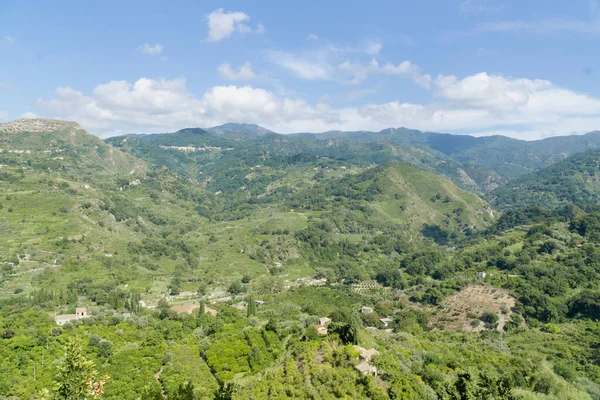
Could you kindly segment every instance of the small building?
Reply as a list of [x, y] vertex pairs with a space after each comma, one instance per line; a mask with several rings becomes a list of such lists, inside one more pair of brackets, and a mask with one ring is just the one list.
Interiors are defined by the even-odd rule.
[[481, 279], [485, 279], [487, 277], [487, 273], [485, 272], [478, 272], [478, 278]]
[[365, 306], [364, 306], [360, 308], [360, 312], [364, 314], [368, 314], [373, 312], [373, 308]]
[[393, 321], [392, 319], [388, 318], [383, 318], [379, 320], [383, 325], [383, 326], [387, 328]]
[[321, 317], [319, 320], [319, 325], [325, 326], [331, 323], [331, 319], [327, 317]]
[[76, 310], [75, 314], [71, 314], [55, 315], [55, 322], [59, 325], [63, 325], [68, 322], [75, 320], [77, 320], [87, 318], [87, 312], [86, 308], [82, 307], [83, 308], [76, 308]]
[[378, 371], [376, 367], [364, 361], [355, 366], [356, 369], [364, 375], [371, 375], [376, 377], [378, 373]]
[[352, 347], [360, 353], [358, 358], [363, 361], [367, 362], [371, 361], [372, 357], [379, 354], [379, 352], [375, 349], [366, 349], [360, 346], [356, 345]]
[[282, 263], [280, 262], [275, 262], [274, 261], [273, 266], [278, 268], [281, 267], [282, 267]]
[[322, 325], [317, 325], [316, 328], [319, 335], [327, 335], [328, 333], [328, 331], [326, 327]]
[[255, 304], [258, 306], [260, 306], [264, 304], [265, 302], [261, 300], [255, 300]]

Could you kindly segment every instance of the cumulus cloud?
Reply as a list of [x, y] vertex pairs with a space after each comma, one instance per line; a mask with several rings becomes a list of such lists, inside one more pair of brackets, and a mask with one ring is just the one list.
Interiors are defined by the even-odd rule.
[[159, 55], [163, 52], [164, 48], [162, 44], [156, 44], [153, 46], [149, 44], [144, 44], [137, 49], [143, 53], [149, 55], [156, 56], [154, 55]]
[[311, 107], [305, 100], [290, 98], [282, 98], [267, 90], [250, 86], [217, 86], [209, 88], [199, 99], [189, 93], [184, 79], [155, 79], [142, 78], [135, 82], [113, 81], [98, 85], [89, 96], [68, 86], [56, 89], [54, 98], [50, 100], [38, 99], [38, 106], [57, 117], [78, 121], [93, 132], [104, 135], [124, 128], [152, 132], [178, 129], [184, 126], [210, 126], [226, 122], [248, 122], [279, 126], [289, 124], [293, 121], [329, 120], [328, 111], [318, 107]]
[[10, 120], [10, 116], [9, 113], [3, 110], [0, 110], [0, 122], [5, 122]]
[[242, 81], [255, 80], [260, 77], [252, 70], [252, 66], [250, 62], [245, 62], [247, 63], [242, 64], [237, 71], [233, 68], [227, 63], [222, 64], [218, 68], [219, 75], [223, 78], [229, 80], [235, 80]]
[[[336, 108], [329, 105], [325, 96], [314, 105], [292, 95], [280, 95], [268, 90], [251, 86], [226, 85], [210, 87], [198, 97], [189, 92], [185, 79], [156, 79], [142, 78], [133, 83], [125, 81], [113, 81], [99, 85], [88, 95], [69, 87], [56, 89], [53, 99], [38, 99], [38, 106], [52, 116], [78, 121], [93, 132], [104, 136], [117, 131], [161, 132], [179, 129], [186, 126], [211, 126], [227, 122], [241, 122], [256, 123], [279, 132], [342, 130], [374, 130], [404, 126], [417, 129], [483, 135], [500, 133], [520, 138], [531, 139], [562, 134], [584, 133], [600, 127], [600, 99], [584, 93], [580, 93], [556, 86], [550, 81], [538, 79], [510, 78], [484, 73], [459, 78], [451, 75], [441, 75], [430, 81], [432, 101], [419, 104], [398, 100], [382, 103], [372, 103], [349, 107]], [[416, 68], [401, 63], [388, 69], [412, 77]], [[356, 92], [357, 98], [366, 93]]]
[[37, 114], [32, 112], [25, 112], [19, 116], [19, 119], [32, 119], [39, 118]]
[[428, 74], [423, 74], [418, 66], [409, 61], [404, 61], [396, 65], [389, 63], [382, 67], [380, 71], [386, 74], [399, 75], [409, 77], [417, 84], [425, 88], [430, 88], [432, 77]]
[[223, 8], [220, 8], [215, 10], [206, 16], [206, 19], [208, 23], [208, 41], [215, 42], [223, 40], [237, 32], [241, 34], [252, 33], [262, 34], [265, 30], [264, 26], [260, 23], [254, 28], [253, 28], [243, 22], [249, 21], [250, 17], [242, 11], [230, 12], [225, 12]]
[[312, 33], [310, 34], [305, 38], [308, 40], [318, 40], [319, 38], [316, 34]]

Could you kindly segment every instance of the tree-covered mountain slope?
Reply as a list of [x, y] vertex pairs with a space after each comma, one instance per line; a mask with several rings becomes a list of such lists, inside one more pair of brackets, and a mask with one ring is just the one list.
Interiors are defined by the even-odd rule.
[[[319, 158], [318, 162], [340, 167], [358, 167], [362, 168], [394, 162], [403, 162], [445, 176], [463, 188], [480, 191], [482, 186], [496, 185], [502, 181], [498, 175], [475, 166], [467, 166], [463, 168], [456, 162], [437, 151], [430, 151], [408, 144], [399, 144], [388, 142], [359, 142], [335, 139], [311, 140], [296, 136], [268, 133], [258, 136], [239, 134], [224, 136], [211, 135], [201, 129], [186, 129], [175, 133], [155, 135], [141, 135], [109, 138], [107, 142], [151, 163], [164, 165], [188, 178], [209, 184], [210, 190], [228, 192], [242, 186], [233, 187], [236, 183], [228, 181], [250, 174], [257, 165], [268, 167], [273, 171], [284, 170], [299, 164], [309, 165]], [[274, 173], [275, 177], [279, 178], [281, 174]]]
[[[327, 140], [336, 140], [348, 142], [392, 144], [398, 146], [409, 146], [421, 149], [439, 157], [443, 156], [456, 162], [479, 186], [482, 191], [492, 190], [507, 181], [517, 177], [548, 166], [570, 155], [600, 146], [600, 132], [596, 131], [583, 135], [561, 136], [532, 141], [525, 141], [502, 136], [478, 137], [430, 132], [425, 132], [404, 128], [390, 128], [378, 132], [364, 131], [332, 131], [320, 133], [300, 133], [290, 135], [297, 137], [318, 141]], [[244, 126], [240, 125], [237, 130], [244, 133]]]
[[231, 135], [242, 134], [252, 136], [260, 136], [274, 132], [255, 124], [246, 124], [229, 123], [218, 126], [215, 126], [210, 128], [206, 128], [206, 131], [218, 135], [227, 136]]
[[[340, 139], [310, 140], [268, 133], [260, 136], [218, 135], [191, 128], [171, 134], [113, 138], [106, 144], [70, 122], [30, 120], [0, 126], [0, 397], [56, 399], [65, 385], [103, 399], [247, 399], [251, 398], [502, 399], [597, 399], [600, 389], [598, 342], [600, 311], [598, 264], [600, 260], [600, 216], [571, 204], [556, 210], [511, 207], [498, 217], [484, 200], [435, 172], [456, 164], [415, 146], [344, 141]], [[84, 306], [88, 316], [57, 325], [54, 314], [73, 314]], [[394, 156], [420, 166], [394, 162]], [[85, 369], [86, 374], [72, 374], [73, 369]], [[575, 171], [592, 162], [578, 162]]]
[[[0, 127], [4, 134], [0, 159], [0, 217], [4, 227], [4, 234], [0, 243], [5, 271], [3, 275], [4, 295], [19, 289], [29, 294], [39, 289], [59, 288], [65, 292], [94, 276], [89, 294], [106, 293], [106, 287], [128, 285], [155, 297], [176, 275], [186, 289], [193, 289], [199, 280], [197, 273], [221, 289], [243, 276], [258, 277], [275, 262], [291, 263], [287, 272], [294, 278], [332, 270], [328, 263], [333, 259], [352, 258], [362, 235], [377, 235], [382, 243], [405, 243], [395, 251], [403, 252], [430, 237], [446, 245], [465, 233], [487, 227], [493, 218], [485, 202], [473, 194], [460, 189], [449, 180], [403, 163], [370, 169], [342, 165], [340, 161], [312, 156], [271, 153], [263, 158], [251, 151], [245, 153], [250, 159], [245, 161], [229, 155], [236, 143], [199, 130], [184, 130], [172, 135], [153, 135], [149, 139], [121, 138], [118, 147], [106, 144], [73, 124], [54, 121], [31, 120]], [[373, 244], [372, 250], [352, 261], [363, 268], [372, 260], [390, 253], [389, 245]], [[310, 244], [313, 240], [323, 247], [334, 242], [338, 251], [317, 255]], [[143, 152], [146, 162], [136, 158], [137, 152]], [[198, 180], [189, 179], [196, 167]], [[119, 149], [131, 149], [131, 155]]]
[[534, 205], [548, 209], [552, 209], [569, 204], [574, 204], [583, 208], [589, 208], [600, 203], [600, 150], [592, 149], [584, 152], [575, 154], [544, 169], [520, 177], [495, 190], [489, 194], [490, 200], [495, 208], [504, 209]]

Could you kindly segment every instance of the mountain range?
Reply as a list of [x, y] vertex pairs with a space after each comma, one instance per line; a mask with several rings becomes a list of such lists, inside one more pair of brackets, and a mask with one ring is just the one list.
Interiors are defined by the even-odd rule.
[[[98, 376], [108, 376], [102, 398], [115, 399], [379, 398], [520, 398], [595, 399], [600, 392], [598, 339], [600, 263], [600, 166], [599, 133], [526, 142], [502, 137], [476, 138], [397, 129], [374, 132], [329, 132], [321, 134], [281, 135], [256, 126], [230, 124], [212, 129], [188, 128], [173, 133], [127, 135], [100, 140], [73, 122], [37, 119], [0, 124], [0, 391], [12, 398], [46, 398], [75, 343], [74, 359], [92, 361]], [[57, 326], [54, 314], [72, 315], [84, 306], [89, 317]], [[378, 371], [377, 377], [361, 373], [365, 369]]]

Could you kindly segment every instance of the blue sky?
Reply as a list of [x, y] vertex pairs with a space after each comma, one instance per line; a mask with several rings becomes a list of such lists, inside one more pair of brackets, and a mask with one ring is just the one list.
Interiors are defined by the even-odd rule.
[[600, 2], [587, 0], [504, 0], [326, 1], [280, 2], [153, 1], [101, 2], [64, 1], [50, 2], [0, 0], [0, 121], [38, 116], [76, 120], [91, 132], [103, 137], [126, 132], [165, 132], [191, 126], [207, 127], [228, 122], [256, 123], [279, 132], [379, 129], [403, 126], [416, 129], [480, 135], [501, 134], [527, 139], [586, 132], [600, 128]]

